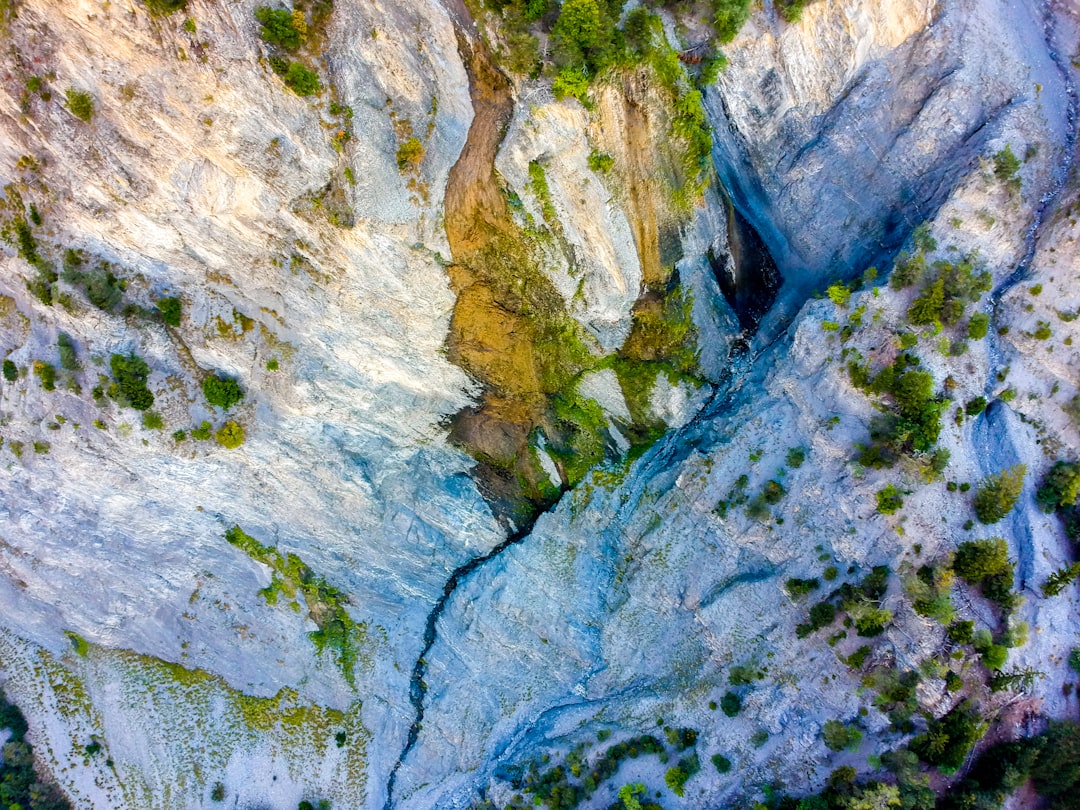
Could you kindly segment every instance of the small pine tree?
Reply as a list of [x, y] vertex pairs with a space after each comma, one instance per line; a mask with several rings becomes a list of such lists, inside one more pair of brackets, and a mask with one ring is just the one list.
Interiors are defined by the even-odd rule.
[[1044, 597], [1049, 598], [1059, 594], [1080, 575], [1080, 562], [1076, 562], [1071, 565], [1062, 568], [1052, 573], [1042, 587]]
[[1011, 511], [1016, 504], [1022, 491], [1026, 469], [1025, 465], [1018, 464], [995, 475], [988, 476], [979, 486], [974, 497], [974, 506], [977, 517], [983, 524], [992, 524], [1000, 521]]
[[940, 278], [928, 286], [919, 297], [915, 299], [908, 310], [907, 317], [909, 322], [913, 325], [932, 325], [940, 321], [944, 300], [944, 279]]

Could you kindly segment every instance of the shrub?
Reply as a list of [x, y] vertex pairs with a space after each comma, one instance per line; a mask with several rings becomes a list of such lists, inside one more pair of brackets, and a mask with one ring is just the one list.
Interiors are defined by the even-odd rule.
[[1024, 464], [1018, 464], [997, 474], [989, 476], [982, 481], [977, 489], [973, 502], [977, 518], [984, 524], [991, 524], [1001, 521], [1016, 505], [1022, 490], [1026, 468]]
[[93, 98], [88, 92], [69, 88], [65, 94], [69, 111], [79, 119], [86, 123], [90, 122], [95, 112]]
[[849, 727], [837, 720], [828, 720], [824, 725], [822, 731], [823, 742], [829, 750], [836, 752], [844, 750], [857, 750], [862, 740], [862, 733], [857, 729]]
[[215, 783], [211, 792], [211, 799], [216, 802], [219, 802], [224, 800], [226, 794], [225, 787], [221, 781]]
[[968, 337], [973, 340], [979, 340], [985, 338], [988, 332], [989, 322], [989, 316], [986, 314], [979, 313], [971, 316], [968, 323], [967, 330]]
[[786, 457], [786, 464], [793, 469], [799, 469], [805, 461], [806, 455], [806, 449], [803, 447], [796, 447], [788, 450]]
[[419, 138], [415, 137], [411, 137], [401, 143], [398, 147], [396, 154], [397, 165], [400, 171], [405, 172], [418, 170], [425, 156], [425, 148]]
[[982, 661], [987, 668], [991, 670], [999, 670], [1006, 662], [1008, 655], [1008, 650], [1004, 645], [991, 644], [981, 652]]
[[819, 580], [815, 578], [809, 579], [789, 578], [785, 584], [785, 589], [792, 598], [800, 598], [805, 596], [820, 586]]
[[1011, 189], [1019, 189], [1019, 180], [1016, 176], [1021, 164], [1019, 160], [1011, 150], [1011, 145], [1007, 144], [1005, 148], [996, 153], [993, 157], [993, 170], [996, 178], [1007, 185]]
[[43, 389], [47, 391], [55, 391], [56, 369], [52, 364], [39, 360], [35, 360], [33, 364], [33, 373], [41, 382]]
[[187, 440], [187, 433], [184, 429], [179, 429], [174, 431], [172, 435], [173, 440], [178, 443]]
[[18, 380], [19, 374], [18, 368], [14, 362], [8, 358], [3, 361], [3, 376], [6, 381], [10, 382], [14, 382]]
[[142, 424], [144, 428], [152, 430], [159, 430], [164, 428], [164, 421], [161, 415], [154, 411], [145, 411], [142, 416]]
[[1071, 652], [1068, 659], [1068, 663], [1071, 669], [1075, 672], [1080, 673], [1080, 648], [1074, 648]]
[[264, 41], [282, 48], [287, 51], [294, 52], [299, 48], [302, 42], [302, 36], [301, 32], [294, 23], [292, 12], [286, 9], [273, 9], [264, 6], [256, 9], [254, 13], [255, 18], [262, 26], [261, 35]]
[[967, 541], [960, 545], [953, 561], [953, 570], [971, 585], [978, 585], [984, 596], [1000, 604], [1002, 608], [1008, 610], [1015, 604], [1015, 597], [1011, 592], [1013, 576], [1013, 566], [1008, 557], [1008, 546], [1002, 538], [992, 538], [987, 540]]
[[67, 333], [59, 332], [57, 340], [60, 362], [61, 367], [65, 370], [70, 371], [76, 371], [79, 367], [75, 346], [71, 337]]
[[178, 327], [180, 326], [182, 314], [182, 303], [180, 299], [176, 297], [167, 297], [159, 299], [156, 303], [156, 306], [160, 313], [163, 322], [169, 326]]
[[614, 166], [614, 161], [613, 157], [605, 153], [594, 151], [589, 155], [588, 162], [589, 167], [593, 172], [605, 173], [609, 172]]
[[974, 622], [970, 620], [962, 620], [954, 622], [950, 625], [947, 631], [948, 638], [955, 643], [962, 644], [968, 644], [972, 643], [974, 635]]
[[219, 375], [213, 375], [206, 378], [203, 383], [203, 393], [208, 403], [226, 411], [243, 399], [244, 391], [235, 379]]
[[1050, 575], [1042, 587], [1044, 597], [1049, 598], [1058, 595], [1080, 576], [1080, 562], [1077, 562], [1057, 570]]
[[153, 16], [166, 16], [186, 8], [187, 0], [141, 0]]
[[1054, 464], [1036, 493], [1036, 500], [1045, 512], [1051, 512], [1058, 508], [1075, 505], [1080, 495], [1080, 463], [1074, 462], [1059, 461]]
[[731, 770], [732, 764], [728, 758], [718, 753], [712, 756], [711, 760], [718, 773], [723, 774], [727, 773]]
[[984, 412], [987, 406], [987, 401], [985, 397], [979, 396], [966, 403], [965, 408], [965, 413], [969, 416], [976, 416]]
[[203, 421], [199, 426], [192, 428], [191, 433], [192, 438], [201, 441], [209, 440], [212, 435], [212, 427], [209, 421]]
[[858, 637], [874, 637], [882, 633], [888, 623], [892, 621], [892, 613], [885, 609], [877, 608], [868, 603], [857, 603], [856, 605], [847, 607], [848, 612], [853, 618]]
[[923, 761], [929, 764], [954, 770], [961, 766], [968, 753], [985, 731], [985, 727], [975, 709], [966, 702], [956, 707], [941, 718], [930, 722], [927, 732], [914, 738], [909, 747]]
[[894, 485], [890, 484], [876, 494], [877, 504], [877, 511], [882, 514], [890, 515], [893, 514], [903, 506], [903, 499], [898, 489]]
[[721, 700], [720, 705], [722, 710], [727, 717], [736, 717], [742, 708], [742, 702], [740, 697], [732, 691], [727, 691]]
[[142, 411], [148, 410], [153, 406], [154, 398], [146, 383], [150, 370], [145, 361], [133, 354], [126, 356], [113, 354], [110, 359], [110, 369], [114, 380], [107, 392], [109, 397], [113, 399], [120, 405]]
[[265, 366], [267, 371], [277, 371], [279, 368], [279, 362], [276, 357], [272, 357], [266, 362]]
[[848, 666], [856, 670], [861, 669], [866, 660], [872, 652], [871, 647], [867, 645], [862, 645], [849, 656], [846, 662]]
[[748, 18], [750, 11], [750, 0], [713, 0], [713, 6], [714, 16], [713, 25], [720, 43], [730, 42], [736, 35]]
[[846, 285], [838, 282], [829, 286], [826, 291], [827, 296], [836, 306], [845, 307], [849, 304], [852, 290]]
[[584, 103], [589, 85], [588, 77], [580, 68], [566, 67], [559, 72], [553, 82], [552, 88], [556, 98], [561, 100], [567, 97], [573, 97]]
[[298, 62], [290, 62], [282, 77], [284, 83], [295, 93], [300, 96], [308, 96], [318, 94], [321, 90], [321, 85], [317, 73]]
[[215, 437], [218, 444], [228, 449], [234, 449], [242, 445], [245, 439], [245, 434], [243, 428], [237, 422], [229, 420], [216, 432]]

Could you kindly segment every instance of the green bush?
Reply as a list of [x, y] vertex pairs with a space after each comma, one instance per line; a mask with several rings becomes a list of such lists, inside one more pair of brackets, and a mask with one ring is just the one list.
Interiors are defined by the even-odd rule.
[[607, 154], [594, 151], [589, 154], [588, 163], [590, 169], [595, 172], [606, 173], [610, 171], [614, 165], [614, 158]]
[[1042, 587], [1044, 597], [1049, 598], [1058, 595], [1077, 579], [1080, 574], [1080, 562], [1076, 562], [1057, 570], [1050, 575]]
[[286, 9], [272, 9], [266, 6], [255, 9], [254, 16], [262, 25], [261, 36], [265, 41], [292, 53], [298, 50], [302, 42], [302, 33], [294, 24], [292, 12]]
[[802, 447], [796, 447], [788, 450], [786, 457], [786, 464], [793, 469], [799, 469], [805, 461], [806, 457], [806, 448]]
[[985, 397], [979, 396], [967, 402], [965, 406], [965, 413], [969, 416], [976, 416], [982, 413], [986, 408], [988, 403]]
[[898, 489], [894, 485], [890, 484], [876, 493], [877, 507], [877, 511], [882, 514], [890, 515], [893, 514], [903, 506], [904, 501]]
[[70, 335], [64, 332], [59, 332], [57, 340], [60, 362], [61, 367], [65, 370], [70, 371], [77, 371], [79, 367], [75, 345]]
[[862, 740], [862, 733], [857, 729], [849, 727], [837, 720], [828, 720], [824, 725], [822, 731], [823, 742], [829, 750], [836, 752], [844, 750], [857, 750]]
[[221, 781], [215, 783], [211, 792], [211, 799], [216, 802], [220, 802], [224, 800], [226, 793], [225, 786]]
[[41, 382], [43, 389], [47, 391], [51, 391], [55, 390], [56, 370], [52, 364], [39, 360], [35, 360], [33, 364], [33, 373]]
[[1080, 673], [1080, 648], [1073, 648], [1069, 655], [1068, 662], [1071, 669], [1075, 672]]
[[729, 717], [734, 717], [738, 715], [742, 707], [742, 702], [740, 697], [735, 693], [731, 691], [727, 691], [720, 701], [721, 708], [725, 715]]
[[228, 421], [216, 432], [215, 437], [218, 444], [228, 449], [235, 449], [244, 443], [245, 439], [245, 433], [241, 425], [232, 420]]
[[1000, 670], [1002, 666], [1006, 663], [1008, 655], [1008, 648], [1002, 645], [995, 644], [991, 644], [981, 652], [981, 657], [984, 664], [989, 670]]
[[211, 423], [207, 421], [203, 421], [200, 425], [191, 429], [191, 435], [194, 440], [205, 441], [210, 439], [212, 435], [212, 428]]
[[425, 156], [425, 148], [419, 138], [411, 137], [401, 143], [398, 147], [396, 153], [396, 157], [398, 169], [403, 172], [414, 171], [418, 170]]
[[113, 354], [110, 359], [110, 369], [112, 373], [113, 381], [107, 392], [109, 397], [123, 407], [129, 407], [142, 411], [148, 410], [153, 406], [154, 398], [146, 383], [150, 370], [145, 361], [133, 354], [126, 356]]
[[153, 16], [166, 16], [186, 8], [187, 0], [141, 0]]
[[8, 358], [3, 361], [3, 376], [6, 381], [10, 382], [14, 382], [18, 380], [19, 376], [18, 368], [14, 362]]
[[164, 421], [161, 415], [154, 411], [145, 411], [142, 416], [142, 424], [144, 428], [151, 430], [159, 430], [164, 428]]
[[712, 0], [713, 14], [714, 14], [713, 25], [720, 43], [729, 43], [737, 34], [749, 17], [750, 11], [750, 0]]
[[993, 169], [995, 177], [1006, 185], [1011, 190], [1018, 190], [1020, 186], [1020, 180], [1017, 176], [1020, 166], [1020, 161], [1012, 152], [1011, 145], [1007, 144], [1005, 148], [996, 153], [993, 157]]
[[970, 620], [962, 620], [954, 622], [950, 625], [947, 631], [947, 636], [952, 642], [960, 644], [968, 644], [972, 643], [974, 635], [974, 622]]
[[814, 578], [809, 579], [789, 578], [785, 583], [785, 589], [792, 598], [800, 598], [805, 596], [814, 590], [820, 587], [820, 583], [818, 579]]
[[727, 773], [731, 770], [732, 764], [728, 758], [718, 753], [712, 756], [711, 760], [718, 773], [723, 774]]
[[1011, 576], [1013, 567], [1008, 558], [1008, 545], [1002, 537], [961, 542], [953, 561], [953, 571], [970, 584], [979, 584], [987, 578], [1007, 574]]
[[914, 738], [909, 747], [923, 761], [929, 764], [954, 770], [962, 765], [969, 751], [982, 736], [986, 728], [975, 708], [965, 702], [956, 707], [941, 718], [930, 722], [927, 732]]
[[1077, 501], [1080, 496], [1080, 463], [1063, 461], [1057, 461], [1045, 477], [1036, 494], [1036, 500], [1045, 512], [1052, 512], [1059, 508], [1076, 505]]
[[299, 96], [317, 95], [321, 90], [321, 85], [317, 73], [298, 62], [290, 62], [282, 77], [284, 83]]
[[589, 85], [588, 77], [580, 69], [566, 67], [559, 72], [553, 82], [552, 88], [556, 98], [561, 100], [570, 97], [576, 98], [580, 101], [585, 102]]
[[94, 104], [92, 96], [87, 92], [69, 88], [65, 94], [68, 108], [71, 113], [84, 122], [89, 123], [92, 119], [95, 112]]
[[1016, 505], [1022, 490], [1026, 468], [1024, 464], [1018, 464], [1008, 469], [984, 479], [977, 488], [973, 503], [977, 517], [983, 524], [991, 524], [1001, 521]]
[[968, 322], [967, 331], [968, 337], [973, 340], [980, 340], [986, 337], [988, 330], [990, 320], [987, 314], [978, 313], [971, 316]]
[[205, 379], [202, 386], [204, 395], [208, 403], [227, 411], [244, 398], [244, 391], [235, 379], [216, 374], [210, 376]]
[[163, 322], [169, 326], [178, 327], [180, 326], [182, 315], [182, 301], [177, 297], [165, 297], [160, 299], [156, 302], [156, 306], [160, 313]]

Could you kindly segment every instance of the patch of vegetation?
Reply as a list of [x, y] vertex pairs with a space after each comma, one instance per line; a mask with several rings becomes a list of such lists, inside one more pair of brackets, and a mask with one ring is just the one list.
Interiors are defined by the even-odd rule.
[[818, 579], [814, 578], [809, 579], [789, 578], [785, 583], [785, 588], [790, 596], [796, 599], [804, 597], [821, 586]]
[[949, 625], [955, 617], [955, 609], [951, 599], [951, 590], [954, 580], [954, 572], [948, 559], [936, 565], [923, 565], [912, 573], [909, 568], [902, 578], [904, 589], [912, 599], [912, 606], [916, 613], [933, 619], [943, 625]]
[[977, 518], [984, 524], [991, 524], [999, 522], [1014, 508], [1022, 491], [1026, 469], [1026, 465], [1018, 464], [997, 474], [987, 476], [977, 487], [973, 502]]
[[178, 11], [184, 10], [187, 4], [187, 0], [141, 0], [153, 16], [167, 16]]
[[399, 144], [396, 152], [397, 168], [404, 173], [418, 171], [425, 155], [425, 147], [418, 137], [410, 137]]
[[145, 411], [142, 416], [142, 424], [144, 428], [151, 430], [160, 430], [164, 428], [164, 421], [161, 415], [154, 411]]
[[218, 444], [228, 449], [235, 449], [244, 443], [245, 439], [245, 433], [243, 427], [234, 421], [231, 420], [224, 423], [215, 433], [215, 438]]
[[179, 327], [181, 322], [182, 314], [182, 302], [180, 298], [176, 297], [164, 297], [157, 300], [156, 306], [161, 316], [163, 322], [167, 325], [174, 327]]
[[1021, 178], [1017, 175], [1021, 165], [1020, 161], [1012, 152], [1011, 145], [1007, 144], [1003, 149], [993, 155], [993, 174], [1001, 182], [1005, 184], [1006, 188], [1013, 192], [1018, 192], [1021, 188]]
[[968, 753], [985, 732], [986, 726], [976, 708], [965, 701], [939, 719], [932, 720], [926, 733], [915, 737], [910, 744], [910, 749], [923, 761], [929, 764], [954, 771], [962, 765]]
[[729, 717], [734, 717], [738, 715], [742, 707], [742, 703], [741, 699], [737, 693], [731, 691], [727, 691], [720, 701], [720, 706], [725, 715]]
[[19, 370], [15, 363], [11, 360], [6, 358], [3, 362], [3, 376], [6, 381], [11, 382], [17, 381], [19, 377]]
[[269, 566], [272, 571], [272, 584], [261, 592], [268, 604], [275, 604], [279, 593], [294, 601], [298, 594], [303, 596], [310, 617], [319, 629], [309, 634], [319, 653], [331, 651], [347, 682], [355, 688], [355, 667], [366, 639], [367, 628], [365, 624], [355, 622], [346, 609], [347, 597], [316, 574], [294, 553], [283, 554], [279, 551], [265, 546], [242, 530], [239, 526], [234, 526], [225, 533], [226, 541], [243, 551], [255, 560]]
[[127, 355], [113, 354], [110, 358], [110, 368], [113, 380], [105, 393], [122, 407], [128, 407], [142, 411], [148, 411], [154, 404], [154, 396], [146, 384], [150, 371], [149, 367], [144, 360], [133, 354]]
[[686, 782], [700, 770], [700, 761], [695, 753], [681, 758], [676, 766], [667, 770], [664, 781], [676, 796], [683, 796]]
[[858, 749], [862, 740], [862, 733], [857, 729], [836, 720], [825, 721], [822, 731], [822, 738], [824, 743], [829, 750], [836, 752], [847, 750], [853, 751]]
[[10, 737], [3, 747], [0, 768], [0, 805], [7, 810], [71, 810], [67, 799], [53, 783], [40, 780], [35, 765], [35, 753], [33, 747], [25, 738], [28, 727], [24, 717], [15, 705], [8, 702], [4, 693], [0, 689], [0, 728], [10, 730]]
[[65, 254], [62, 277], [65, 282], [82, 290], [92, 305], [105, 312], [115, 312], [123, 300], [126, 282], [118, 277], [109, 263], [102, 261], [92, 270], [84, 271], [80, 269], [84, 263], [84, 257], [78, 252], [70, 250]]
[[877, 507], [877, 511], [882, 514], [889, 515], [893, 514], [899, 510], [904, 504], [903, 498], [899, 490], [894, 485], [890, 484], [876, 493]]
[[530, 180], [530, 188], [540, 204], [542, 215], [549, 227], [558, 230], [559, 226], [558, 216], [553, 204], [543, 164], [534, 160], [529, 163], [528, 171]]
[[261, 35], [264, 41], [290, 52], [296, 52], [301, 46], [306, 26], [302, 12], [292, 12], [286, 9], [274, 9], [264, 6], [256, 9], [254, 15], [261, 26]]
[[79, 119], [86, 123], [90, 122], [94, 116], [95, 110], [93, 98], [89, 92], [78, 90], [74, 88], [69, 88], [65, 93], [68, 110]]
[[1010, 610], [1016, 605], [1016, 598], [1012, 591], [1014, 572], [1014, 565], [1008, 558], [1008, 546], [1003, 538], [992, 538], [982, 540], [966, 541], [959, 546], [953, 561], [953, 571], [971, 585], [977, 586], [985, 597], [996, 602], [1006, 611]]
[[1074, 562], [1072, 564], [1059, 569], [1052, 573], [1042, 587], [1044, 597], [1048, 598], [1056, 596], [1062, 592], [1080, 576], [1080, 562]]
[[244, 392], [237, 380], [217, 373], [204, 379], [202, 387], [205, 398], [210, 405], [220, 408], [225, 412], [244, 399]]
[[933, 450], [941, 431], [940, 416], [947, 406], [946, 402], [935, 394], [932, 374], [920, 368], [920, 360], [915, 356], [902, 351], [891, 366], [884, 367], [877, 375], [871, 376], [869, 367], [854, 360], [849, 362], [848, 369], [853, 384], [864, 391], [884, 397], [887, 413], [872, 420], [870, 430], [870, 444], [861, 450], [858, 461], [865, 466], [878, 468], [891, 466], [903, 455], [914, 458], [916, 454], [926, 454]]
[[52, 364], [39, 360], [35, 360], [32, 367], [34, 375], [40, 380], [42, 387], [45, 391], [51, 391], [55, 390], [56, 374], [56, 369]]
[[614, 166], [614, 158], [608, 154], [599, 152], [594, 150], [588, 157], [588, 163], [590, 170], [600, 173], [608, 173]]

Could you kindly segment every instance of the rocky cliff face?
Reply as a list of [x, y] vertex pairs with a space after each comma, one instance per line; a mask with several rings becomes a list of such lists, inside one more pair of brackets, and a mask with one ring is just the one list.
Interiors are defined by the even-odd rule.
[[[518, 362], [523, 339], [502, 298], [465, 310], [469, 236], [456, 233], [446, 188], [476, 132], [475, 33], [463, 7], [431, 1], [372, 6], [339, 0], [323, 23], [306, 3], [311, 30], [302, 53], [323, 84], [319, 96], [293, 95], [273, 71], [252, 3], [190, 3], [184, 14], [152, 17], [141, 3], [20, 1], [7, 10], [0, 149], [10, 247], [0, 261], [0, 347], [19, 375], [0, 388], [0, 651], [5, 690], [23, 706], [45, 765], [78, 807], [210, 807], [219, 781], [235, 806], [285, 807], [326, 797], [340, 807], [466, 807], [483, 794], [504, 805], [516, 789], [513, 768], [545, 753], [557, 762], [581, 742], [695, 727], [701, 760], [722, 752], [736, 767], [725, 775], [707, 768], [664, 807], [724, 806], [780, 779], [794, 791], [816, 786], [836, 761], [819, 740], [824, 721], [859, 717], [877, 752], [902, 741], [863, 682], [869, 669], [925, 669], [945, 644], [943, 628], [920, 615], [896, 576], [881, 601], [895, 620], [872, 644], [866, 670], [844, 665], [865, 641], [836, 627], [800, 638], [808, 606], [783, 589], [790, 577], [857, 583], [876, 566], [937, 560], [964, 539], [998, 534], [1008, 540], [1026, 602], [1014, 618], [1038, 629], [1009, 661], [1047, 673], [1031, 689], [1049, 715], [1061, 714], [1073, 595], [1044, 601], [1037, 588], [1070, 554], [1058, 521], [1037, 511], [1032, 483], [1079, 438], [1067, 407], [1075, 391], [1075, 182], [1064, 183], [1075, 145], [1075, 69], [1064, 57], [1077, 29], [1068, 9], [983, 0], [817, 3], [790, 25], [766, 2], [727, 50], [729, 67], [705, 93], [718, 183], [689, 214], [671, 198], [667, 108], [643, 73], [593, 90], [594, 109], [553, 98], [545, 81], [518, 81], [491, 166], [490, 210], [500, 207], [591, 358], [573, 388], [602, 414], [603, 459], [630, 447], [622, 433], [644, 418], [672, 428], [637, 461], [608, 460], [513, 540], [482, 495], [467, 449], [522, 447], [555, 488], [567, 486], [567, 462], [522, 424], [551, 430], [534, 399], [530, 418], [483, 421], [483, 437], [451, 444], [449, 423], [496, 392], [483, 368], [544, 369], [542, 347]], [[807, 296], [876, 262], [883, 273], [923, 220], [937, 241], [926, 262], [976, 255], [993, 280], [990, 335], [958, 351], [923, 333], [918, 356], [954, 404], [1013, 391], [970, 420], [946, 415], [940, 445], [951, 453], [941, 481], [925, 484], [921, 469], [877, 470], [850, 463], [876, 412], [846, 371], [848, 357], [891, 363], [914, 291], [866, 287], [843, 306]], [[699, 376], [659, 376], [640, 407], [613, 371], [649, 298], [676, 280], [686, 292]], [[729, 248], [733, 210], [766, 244], [785, 282], [750, 349], [721, 282], [739, 270]], [[1020, 461], [1030, 473], [1019, 507], [1002, 526], [969, 530], [970, 504], [943, 480], [972, 482]], [[109, 397], [112, 354], [145, 358], [157, 422]], [[624, 782], [663, 787], [666, 765], [644, 756], [598, 787], [586, 806], [608, 807]], [[205, 401], [202, 380], [217, 372], [238, 379], [246, 396], [227, 413]], [[951, 705], [942, 670], [919, 686], [919, 705], [939, 715]], [[730, 688], [733, 666], [748, 674], [736, 718], [710, 709]], [[995, 610], [959, 586], [958, 614], [993, 627]], [[878, 514], [875, 494], [893, 481], [907, 491], [902, 513]], [[68, 88], [90, 93], [95, 113], [84, 123], [62, 102]], [[201, 439], [230, 420], [247, 435], [238, 449]], [[1018, 187], [991, 163], [1007, 145], [1020, 158]], [[745, 506], [773, 480], [784, 494], [761, 514]], [[180, 326], [163, 323], [154, 302], [180, 298]], [[954, 665], [979, 690], [974, 657]]]

